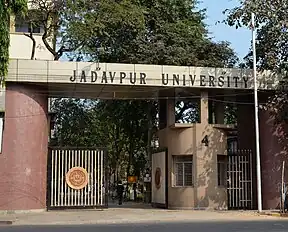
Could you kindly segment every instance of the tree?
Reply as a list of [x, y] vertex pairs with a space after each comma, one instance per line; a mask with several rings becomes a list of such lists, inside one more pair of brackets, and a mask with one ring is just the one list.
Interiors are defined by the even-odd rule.
[[97, 124], [97, 117], [92, 110], [95, 105], [94, 101], [75, 99], [66, 99], [55, 99], [52, 106], [52, 110], [56, 115], [55, 120], [55, 124], [54, 135], [50, 145], [65, 146], [63, 147], [69, 146], [90, 147], [97, 146], [101, 147], [103, 145], [102, 140], [101, 134], [98, 129], [101, 128]]
[[98, 60], [102, 62], [135, 63], [166, 65], [186, 65], [220, 67], [231, 67], [237, 62], [237, 58], [233, 50], [229, 47], [229, 43], [225, 42], [216, 43], [211, 41], [208, 37], [208, 32], [203, 22], [205, 16], [203, 11], [196, 11], [196, 0], [178, 1], [168, 1], [156, 0], [152, 1], [142, 0], [125, 0], [121, 1], [109, 0], [101, 0], [94, 4], [91, 3], [92, 0], [77, 1], [72, 10], [74, 13], [66, 13], [71, 16], [67, 20], [67, 35], [75, 41], [85, 41], [83, 46], [85, 52], [93, 60]]
[[[226, 23], [231, 26], [235, 26], [236, 28], [244, 26], [247, 27], [251, 27], [251, 13], [254, 12], [256, 16], [255, 20], [256, 24], [255, 24], [257, 31], [257, 63], [259, 68], [272, 70], [278, 72], [288, 68], [286, 66], [288, 55], [287, 47], [288, 35], [286, 32], [288, 25], [287, 20], [285, 17], [288, 6], [288, 1], [276, 1], [252, 0], [250, 1], [240, 1], [240, 6], [230, 10], [226, 10], [227, 18]], [[250, 52], [246, 58], [249, 64], [251, 64], [251, 58], [252, 52]]]
[[8, 70], [9, 57], [10, 35], [9, 36], [10, 30], [10, 17], [11, 13], [15, 14], [19, 14], [19, 13], [23, 14], [26, 12], [27, 8], [27, 1], [25, 0], [12, 0], [14, 1], [6, 0], [0, 0], [0, 19], [1, 17], [0, 24], [0, 77], [4, 79], [6, 75]]
[[109, 0], [100, 0], [96, 2], [92, 0], [80, 0], [70, 7], [65, 16], [66, 22], [67, 36], [73, 41], [84, 41], [84, 45], [80, 55], [83, 54], [87, 55], [93, 60], [99, 60], [102, 62], [123, 62], [127, 57], [131, 55], [131, 42], [133, 42], [136, 36], [144, 30], [145, 30], [144, 21], [143, 9], [136, 1], [126, 0], [121, 1]]
[[[288, 107], [288, 98], [287, 94], [288, 80], [288, 52], [287, 48], [288, 40], [288, 35], [287, 31], [288, 25], [287, 19], [288, 1], [270, 0], [271, 1], [255, 0], [245, 1], [241, 0], [240, 5], [232, 9], [225, 11], [227, 18], [225, 21], [228, 25], [238, 27], [251, 27], [251, 13], [254, 12], [256, 17], [255, 19], [257, 32], [256, 41], [257, 65], [260, 72], [265, 69], [273, 71], [275, 77], [282, 77], [276, 89], [275, 94], [269, 98], [267, 104], [263, 106], [266, 110], [268, 110], [275, 119], [278, 126], [287, 123]], [[252, 67], [252, 50], [246, 57], [246, 67]], [[282, 139], [288, 138], [288, 134], [285, 130], [281, 132]]]

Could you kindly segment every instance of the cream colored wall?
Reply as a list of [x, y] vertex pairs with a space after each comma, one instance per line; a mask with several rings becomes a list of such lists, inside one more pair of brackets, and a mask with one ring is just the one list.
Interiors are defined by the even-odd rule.
[[[168, 147], [168, 204], [169, 208], [212, 208], [214, 209], [227, 208], [227, 190], [223, 187], [218, 187], [217, 178], [217, 155], [226, 155], [227, 143], [227, 137], [225, 131], [222, 129], [216, 128], [216, 125], [208, 124], [208, 102], [206, 93], [203, 93], [201, 103], [201, 123], [193, 124], [178, 124], [170, 125], [166, 128], [158, 132], [160, 147]], [[194, 187], [173, 187], [174, 180], [172, 155], [193, 155], [193, 167]], [[206, 134], [209, 140], [209, 145], [206, 147], [201, 141]], [[170, 112], [167, 112], [168, 116], [172, 117], [171, 108], [170, 106]]]
[[193, 142], [195, 141], [195, 128], [192, 124], [187, 128], [177, 128], [177, 126], [173, 129], [169, 129], [168, 142], [168, 180], [169, 184], [168, 193], [168, 207], [173, 208], [194, 208], [194, 187], [177, 187], [173, 186], [175, 179], [173, 168], [173, 155], [190, 155], [194, 154], [194, 146]]
[[[9, 50], [10, 58], [13, 59], [31, 59], [32, 45], [33, 44], [31, 39], [26, 36], [22, 33], [11, 33], [10, 36], [10, 46]], [[47, 49], [42, 41], [42, 36], [40, 35], [34, 35], [36, 42], [35, 59], [40, 60], [53, 60], [53, 56]]]
[[159, 147], [164, 147], [164, 148], [168, 147], [168, 142], [167, 138], [169, 134], [170, 129], [169, 128], [165, 128], [163, 129], [158, 131], [157, 134], [157, 135], [159, 139]]
[[172, 155], [189, 155], [193, 154], [193, 144], [195, 133], [195, 127], [192, 123], [187, 127], [183, 127], [177, 128], [177, 124], [175, 128], [166, 128], [158, 132], [159, 142], [160, 147], [168, 147], [168, 208], [194, 208], [194, 187], [173, 187], [174, 179], [173, 166]]
[[195, 143], [194, 145], [195, 137], [195, 127], [196, 126], [192, 125], [187, 128], [178, 128], [168, 129], [169, 133], [168, 137], [167, 135], [169, 149], [169, 153], [173, 155], [178, 155], [176, 154], [183, 155], [192, 155], [195, 151], [194, 152]]
[[[195, 183], [195, 208], [227, 208], [227, 192], [226, 188], [220, 187], [218, 186], [217, 175], [217, 155], [226, 155], [227, 144], [226, 140], [228, 140], [224, 131], [213, 127], [213, 125], [196, 124], [196, 156], [194, 159], [194, 165], [196, 174]], [[202, 140], [205, 135], [208, 135], [209, 145], [207, 146], [201, 143]]]

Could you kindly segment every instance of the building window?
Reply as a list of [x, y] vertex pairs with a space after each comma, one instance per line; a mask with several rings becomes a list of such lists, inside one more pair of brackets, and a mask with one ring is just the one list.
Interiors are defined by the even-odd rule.
[[41, 28], [39, 24], [40, 23], [26, 21], [25, 18], [22, 17], [17, 15], [15, 18], [15, 32], [30, 33], [32, 30], [32, 33], [41, 33]]
[[177, 187], [189, 187], [193, 186], [193, 156], [191, 155], [180, 155], [178, 156], [173, 156], [174, 168], [174, 173], [175, 177], [174, 186]]
[[225, 155], [217, 155], [217, 170], [218, 182], [218, 186], [224, 187], [227, 186], [227, 173], [228, 157]]
[[28, 24], [28, 31], [30, 34], [32, 30], [32, 33], [41, 33], [41, 32], [39, 24], [33, 23], [32, 22]]

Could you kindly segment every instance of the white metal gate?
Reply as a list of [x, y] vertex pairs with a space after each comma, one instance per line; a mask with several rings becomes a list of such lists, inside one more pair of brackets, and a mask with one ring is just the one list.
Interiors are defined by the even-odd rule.
[[106, 189], [105, 160], [104, 150], [91, 149], [74, 149], [52, 148], [49, 153], [48, 172], [48, 187], [49, 191], [48, 200], [48, 204], [51, 208], [58, 207], [98, 207], [107, 206], [106, 194], [107, 188]]
[[230, 151], [228, 154], [229, 163], [228, 161], [228, 172], [227, 170], [228, 179], [227, 177], [228, 185], [227, 191], [228, 193], [228, 209], [252, 209], [252, 198], [253, 200], [252, 191], [252, 152], [249, 150], [241, 150], [239, 151]]

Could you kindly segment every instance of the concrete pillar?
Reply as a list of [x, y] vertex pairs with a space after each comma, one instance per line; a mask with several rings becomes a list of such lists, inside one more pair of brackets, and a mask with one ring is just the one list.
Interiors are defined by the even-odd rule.
[[[208, 92], [201, 92], [201, 123], [196, 125], [195, 135], [193, 135], [195, 142], [193, 157], [193, 169], [195, 178], [194, 185], [194, 200], [195, 208], [201, 209], [205, 209], [209, 208], [214, 209], [223, 209], [227, 208], [226, 200], [227, 196], [226, 188], [218, 186], [217, 177], [217, 156], [218, 154], [222, 155], [226, 154], [227, 145], [226, 140], [226, 135], [224, 131], [219, 129], [214, 128], [212, 124], [208, 124]], [[208, 144], [202, 141], [207, 135]]]
[[171, 125], [175, 124], [175, 91], [174, 89], [170, 89], [168, 90], [164, 90], [159, 92], [158, 97], [159, 95], [159, 126], [160, 130], [170, 126]]
[[208, 122], [209, 116], [209, 105], [208, 96], [208, 92], [201, 92], [200, 109], [200, 119], [201, 119], [200, 121], [202, 125], [205, 125], [209, 124], [209, 120]]
[[237, 97], [237, 102], [239, 102], [237, 105], [237, 128], [238, 144], [238, 148], [241, 149], [250, 149], [254, 151], [255, 151], [255, 122], [253, 101], [253, 97], [252, 95], [250, 96], [241, 96]]
[[170, 99], [166, 100], [166, 99], [164, 100], [159, 100], [159, 126], [160, 130], [175, 124], [175, 101], [174, 99]]
[[201, 92], [200, 105], [200, 123], [196, 125], [195, 137], [196, 143], [195, 142], [193, 161], [194, 165], [193, 166], [195, 175], [194, 192], [194, 200], [195, 208], [206, 208], [209, 206], [209, 202], [207, 198], [207, 181], [210, 177], [206, 171], [205, 167], [210, 166], [209, 162], [212, 158], [211, 153], [208, 153], [208, 146], [205, 146], [202, 142], [205, 135], [209, 136], [209, 128], [207, 128], [209, 124], [208, 120], [209, 116], [208, 107], [209, 109], [208, 92]]
[[209, 112], [208, 118], [209, 124], [214, 124], [215, 122], [214, 106], [214, 102], [212, 100], [208, 100], [208, 114]]
[[163, 99], [160, 99], [158, 105], [159, 103], [159, 128], [160, 130], [166, 128], [167, 126], [167, 100]]
[[6, 88], [6, 104], [3, 146], [3, 152], [0, 156], [0, 210], [9, 211], [43, 210], [46, 208], [47, 164], [48, 143], [47, 96], [44, 89], [31, 85], [7, 83]]
[[174, 124], [175, 124], [175, 99], [168, 99], [167, 102], [167, 125], [168, 127]]
[[224, 124], [224, 117], [225, 111], [225, 107], [223, 102], [215, 102], [215, 124]]
[[275, 209], [279, 207], [280, 199], [281, 186], [282, 166], [282, 162], [285, 161], [286, 163], [286, 176], [285, 180], [287, 184], [288, 172], [287, 174], [288, 158], [288, 154], [287, 147], [288, 143], [286, 139], [283, 140], [282, 134], [285, 129], [287, 130], [284, 125], [275, 125], [275, 120], [268, 111], [261, 110], [259, 111], [260, 141], [261, 169], [262, 175], [262, 189], [263, 209]]

